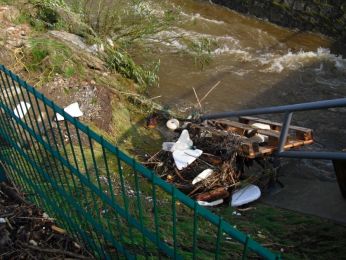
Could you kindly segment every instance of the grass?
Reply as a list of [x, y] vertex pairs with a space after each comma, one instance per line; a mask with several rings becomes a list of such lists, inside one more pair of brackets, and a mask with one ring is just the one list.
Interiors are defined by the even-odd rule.
[[70, 48], [58, 41], [52, 39], [48, 39], [43, 37], [35, 37], [30, 40], [30, 47], [25, 50], [26, 56], [26, 67], [29, 71], [38, 72], [42, 75], [39, 84], [35, 85], [41, 85], [51, 80], [56, 73], [63, 75], [66, 77], [70, 77], [74, 75], [78, 72], [81, 72], [81, 68], [76, 61], [72, 52]]
[[119, 73], [125, 77], [133, 80], [141, 86], [152, 86], [158, 83], [157, 71], [159, 70], [157, 65], [156, 68], [149, 70], [144, 69], [143, 67], [136, 64], [129, 55], [124, 51], [120, 51], [119, 49], [107, 48], [105, 58], [108, 68]]

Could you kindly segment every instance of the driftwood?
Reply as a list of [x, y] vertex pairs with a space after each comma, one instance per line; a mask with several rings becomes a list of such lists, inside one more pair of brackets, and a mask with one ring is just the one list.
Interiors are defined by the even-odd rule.
[[65, 259], [69, 258], [78, 259], [95, 259], [85, 248], [73, 241], [73, 239], [66, 234], [66, 231], [54, 224], [53, 219], [32, 204], [26, 202], [25, 197], [13, 187], [5, 183], [1, 183], [0, 188], [0, 218], [4, 220], [0, 224], [0, 259]]

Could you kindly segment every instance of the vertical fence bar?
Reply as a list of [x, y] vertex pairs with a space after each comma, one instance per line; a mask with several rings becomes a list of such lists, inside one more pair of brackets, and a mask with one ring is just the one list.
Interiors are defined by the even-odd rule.
[[198, 222], [198, 204], [195, 200], [194, 204], [194, 208], [193, 225], [193, 239], [192, 244], [193, 248], [192, 251], [193, 255], [193, 259], [195, 260], [197, 256], [197, 240]]
[[220, 216], [219, 220], [217, 236], [216, 243], [215, 258], [216, 260], [220, 259], [220, 245], [222, 237], [222, 219]]
[[172, 194], [171, 192], [172, 198], [172, 213], [173, 233], [173, 241], [174, 255], [174, 259], [178, 258], [177, 257], [177, 230], [176, 223], [177, 225], [176, 210], [176, 198], [175, 189], [173, 185], [172, 187]]
[[284, 151], [284, 147], [286, 143], [289, 130], [289, 128], [291, 121], [293, 113], [291, 112], [287, 112], [285, 115], [284, 122], [281, 130], [279, 146], [278, 152], [280, 153], [280, 152]]
[[246, 236], [246, 240], [245, 240], [243, 252], [242, 256], [242, 260], [248, 259], [247, 258], [248, 250], [249, 236]]

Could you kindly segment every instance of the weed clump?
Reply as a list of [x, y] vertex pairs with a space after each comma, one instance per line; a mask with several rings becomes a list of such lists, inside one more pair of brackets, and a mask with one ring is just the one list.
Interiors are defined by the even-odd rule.
[[54, 74], [58, 73], [68, 77], [75, 75], [78, 70], [78, 66], [73, 59], [73, 55], [71, 50], [63, 44], [57, 41], [52, 39], [39, 38], [35, 38], [30, 40], [29, 47], [26, 51], [26, 61], [27, 65], [26, 68], [30, 71], [38, 72], [41, 73], [41, 77], [40, 82], [42, 83], [47, 80], [50, 80]]

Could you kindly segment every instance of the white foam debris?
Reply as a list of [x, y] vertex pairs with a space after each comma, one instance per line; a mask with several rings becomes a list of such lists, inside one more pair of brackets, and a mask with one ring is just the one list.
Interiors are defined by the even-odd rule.
[[[77, 102], [75, 102], [64, 108], [64, 111], [68, 114], [73, 117], [79, 117], [83, 116], [83, 112], [80, 110], [79, 105]], [[64, 117], [58, 113], [56, 115], [57, 121], [61, 121], [64, 120]]]
[[26, 115], [31, 107], [30, 103], [28, 103], [21, 101], [16, 107], [14, 110], [14, 112], [15, 116], [20, 118], [21, 119]]
[[195, 185], [197, 183], [206, 179], [213, 174], [214, 171], [211, 169], [207, 169], [203, 171], [199, 174], [193, 179], [192, 184]]
[[232, 195], [231, 206], [233, 207], [237, 207], [251, 202], [256, 200], [261, 196], [261, 192], [258, 186], [251, 184], [243, 188], [234, 192]]
[[181, 170], [185, 168], [192, 163], [199, 157], [202, 155], [203, 151], [198, 149], [193, 150], [191, 149], [188, 149], [184, 150], [177, 150], [173, 152], [173, 156], [176, 166], [179, 169], [177, 170]]
[[198, 204], [202, 206], [208, 206], [210, 207], [219, 205], [223, 203], [225, 201], [222, 199], [221, 199], [214, 201], [210, 202], [202, 201], [197, 201]]

